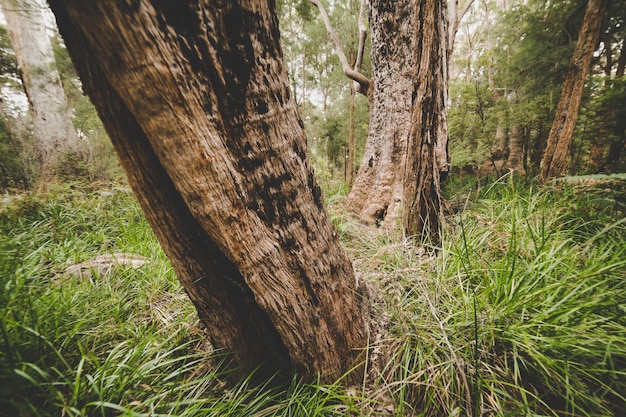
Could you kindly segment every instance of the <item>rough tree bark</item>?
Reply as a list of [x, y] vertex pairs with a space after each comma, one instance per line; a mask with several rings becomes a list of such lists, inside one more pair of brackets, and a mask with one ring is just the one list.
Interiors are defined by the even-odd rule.
[[249, 369], [263, 363], [265, 374], [291, 375], [293, 371], [309, 379], [321, 374], [323, 382], [334, 379], [355, 364], [367, 340], [366, 325], [360, 311], [353, 269], [327, 216], [306, 150], [303, 126], [291, 94], [279, 44], [278, 24], [272, 2], [257, 0], [203, 0], [184, 2], [141, 0], [132, 2], [101, 0], [50, 0], [58, 25], [79, 74], [110, 135], [132, 187], [148, 219], [206, 327], [214, 347], [229, 349], [236, 363]]
[[66, 102], [65, 95], [57, 69], [53, 51], [40, 6], [35, 0], [0, 0], [0, 6], [5, 17], [10, 40], [16, 56], [25, 92], [28, 97], [33, 126], [33, 139], [37, 153], [38, 184], [42, 185], [53, 180], [58, 164], [58, 156], [65, 152], [77, 152], [79, 140], [72, 123], [71, 114]]
[[393, 1], [372, 0], [370, 18], [371, 44], [372, 88], [369, 111], [369, 129], [363, 156], [357, 176], [348, 198], [348, 203], [352, 211], [367, 221], [394, 225], [397, 220], [402, 200], [404, 167], [411, 116], [411, 95], [413, 88], [413, 36], [415, 28], [413, 11], [415, 6], [415, 0]]
[[[364, 219], [374, 223], [386, 225], [395, 225], [401, 213], [408, 213], [410, 202], [403, 201], [405, 181], [413, 181], [404, 177], [412, 169], [407, 166], [407, 142], [411, 130], [412, 94], [415, 81], [415, 50], [419, 49], [414, 36], [420, 23], [415, 21], [414, 11], [416, 7], [417, 0], [407, 0], [391, 2], [379, 0], [371, 0], [370, 25], [372, 44], [371, 58], [372, 62], [372, 92], [370, 100], [369, 130], [362, 161], [354, 184], [348, 198], [351, 209]], [[449, 170], [447, 147], [447, 135], [437, 137], [434, 156], [439, 178], [445, 176]], [[456, 18], [457, 25], [471, 4], [470, 0]], [[453, 37], [456, 33], [448, 32], [446, 36]], [[410, 165], [414, 167], [417, 161], [411, 161]], [[412, 153], [412, 157], [419, 157], [418, 153]], [[424, 200], [425, 207], [431, 206]], [[446, 58], [451, 51], [445, 53]]]
[[[323, 8], [319, 0], [308, 0], [319, 9], [347, 76], [360, 83], [360, 92], [366, 91], [370, 105], [369, 132], [359, 170], [348, 197], [349, 208], [367, 222], [391, 226], [395, 225], [401, 212], [407, 212], [407, 206], [403, 201], [407, 144], [411, 120], [411, 93], [413, 84], [413, 52], [415, 48], [412, 44], [416, 24], [412, 15], [417, 0], [388, 1], [374, 0], [370, 1], [370, 15], [372, 74], [371, 81], [361, 75], [359, 71], [346, 72], [349, 67]], [[453, 42], [459, 23], [472, 5], [473, 0], [468, 0], [459, 12], [457, 0], [450, 0], [454, 21], [449, 29], [448, 56], [452, 51]], [[446, 134], [435, 146], [436, 161], [441, 178], [445, 176], [449, 170]], [[362, 0], [359, 24], [359, 44], [363, 45], [365, 31], [362, 16], [364, 1]], [[354, 77], [354, 72], [361, 77]]]
[[582, 97], [584, 85], [598, 40], [602, 24], [602, 20], [609, 0], [589, 0], [575, 50], [569, 65], [561, 95], [556, 111], [555, 117], [549, 134], [546, 149], [542, 161], [540, 180], [544, 183], [562, 175], [567, 171], [569, 160], [569, 148], [578, 116], [578, 112]]
[[437, 157], [437, 145], [448, 141], [447, 119], [448, 51], [449, 53], [446, 2], [442, 0], [419, 0], [413, 12], [416, 25], [413, 44], [419, 46], [414, 52], [414, 86], [412, 90], [412, 102], [411, 129], [409, 137], [404, 188], [405, 209], [403, 213], [404, 228], [407, 234], [437, 244], [440, 239], [440, 229], [443, 216], [443, 206], [440, 185], [440, 166]]

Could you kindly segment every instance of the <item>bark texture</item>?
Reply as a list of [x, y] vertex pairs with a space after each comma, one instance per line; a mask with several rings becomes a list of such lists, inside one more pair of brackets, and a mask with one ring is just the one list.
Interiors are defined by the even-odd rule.
[[549, 134], [546, 149], [542, 161], [540, 180], [544, 183], [552, 179], [563, 175], [567, 171], [569, 160], [569, 148], [577, 119], [585, 82], [598, 40], [602, 24], [602, 20], [609, 0], [589, 0], [575, 50], [569, 65], [561, 95], [557, 108], [555, 117]]
[[[411, 129], [412, 95], [415, 82], [415, 67], [416, 63], [415, 50], [420, 48], [415, 37], [420, 25], [415, 16], [416, 0], [389, 1], [371, 0], [370, 24], [372, 43], [371, 59], [372, 71], [372, 89], [370, 97], [370, 112], [368, 137], [358, 173], [348, 198], [349, 207], [363, 219], [372, 223], [392, 226], [397, 223], [407, 203], [403, 203], [405, 175], [408, 169], [406, 165], [407, 143]], [[446, 135], [437, 138], [438, 142], [434, 145], [435, 153], [434, 157], [439, 176], [444, 177], [449, 170]]]
[[33, 126], [33, 139], [37, 153], [38, 165], [39, 183], [51, 180], [57, 167], [59, 155], [64, 152], [77, 152], [79, 139], [73, 126], [70, 112], [66, 102], [65, 95], [57, 69], [53, 51], [40, 6], [35, 0], [0, 0], [0, 5], [6, 20], [9, 37], [16, 56], [23, 84], [29, 103]]
[[197, 0], [183, 3], [158, 0], [114, 1], [49, 0], [77, 70], [110, 135], [141, 206], [207, 329], [214, 347], [230, 350], [236, 363], [249, 369], [265, 362], [264, 372], [291, 375], [294, 370], [308, 379], [320, 374], [325, 382], [340, 375], [354, 364], [366, 342], [366, 327], [360, 312], [352, 266], [326, 213], [307, 153], [303, 126], [291, 96], [279, 42], [278, 25], [273, 7], [264, 1]]
[[438, 244], [441, 224], [443, 220], [443, 207], [440, 186], [440, 174], [437, 147], [439, 143], [447, 143], [448, 134], [447, 121], [448, 51], [448, 36], [446, 0], [418, 0], [413, 12], [416, 25], [414, 42], [415, 48], [414, 86], [412, 92], [411, 133], [409, 137], [404, 189], [405, 209], [402, 214], [406, 234]]
[[413, 89], [414, 45], [414, 16], [415, 0], [392, 1], [372, 0], [370, 19], [371, 41], [372, 89], [370, 101], [369, 131], [363, 156], [358, 173], [348, 199], [351, 209], [366, 221], [394, 224], [397, 219], [402, 200], [402, 192], [405, 157], [411, 118], [411, 94]]

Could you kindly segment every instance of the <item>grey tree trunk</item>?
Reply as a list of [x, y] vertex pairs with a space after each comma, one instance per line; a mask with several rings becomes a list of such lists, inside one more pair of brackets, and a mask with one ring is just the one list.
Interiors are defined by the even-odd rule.
[[59, 162], [59, 155], [65, 152], [77, 152], [79, 140], [71, 120], [71, 113], [67, 105], [64, 92], [56, 66], [53, 50], [42, 13], [42, 7], [34, 0], [0, 0], [0, 6], [7, 22], [8, 33], [15, 52], [25, 91], [29, 101], [33, 125], [33, 137], [38, 159], [38, 183], [43, 184], [53, 179]]
[[413, 90], [414, 46], [415, 17], [414, 12], [416, 0], [392, 1], [372, 0], [370, 17], [372, 82], [370, 105], [369, 130], [364, 152], [358, 173], [348, 198], [350, 208], [362, 218], [371, 222], [394, 224], [398, 217], [402, 201], [404, 168], [411, 117], [411, 94]]
[[[415, 51], [418, 49], [415, 36], [421, 23], [415, 20], [416, 0], [389, 1], [371, 0], [370, 22], [372, 45], [371, 57], [372, 63], [372, 85], [370, 99], [370, 107], [369, 130], [362, 161], [356, 178], [348, 198], [349, 207], [362, 218], [373, 223], [395, 226], [402, 212], [406, 214], [409, 202], [403, 200], [406, 175], [411, 168], [407, 166], [407, 143], [411, 131], [412, 95], [415, 82]], [[439, 172], [438, 176], [445, 176], [449, 169], [447, 146], [447, 135], [437, 137], [437, 142], [434, 146], [436, 168]], [[419, 156], [413, 152], [414, 158]]]
[[288, 378], [294, 371], [307, 378], [322, 377], [322, 381], [332, 381], [357, 363], [367, 341], [366, 326], [360, 307], [352, 265], [341, 246], [325, 209], [307, 152], [303, 126], [290, 91], [279, 42], [278, 24], [272, 2], [257, 0], [203, 0], [184, 2], [138, 0], [131, 3], [102, 0], [50, 0], [58, 25], [79, 74], [110, 135], [134, 191], [152, 227], [209, 332], [212, 345], [231, 351], [235, 363], [249, 369], [262, 365], [265, 374], [280, 373]]
[[509, 132], [509, 141], [508, 145], [509, 151], [508, 157], [506, 163], [506, 167], [510, 170], [521, 174], [525, 174], [524, 165], [524, 154], [522, 132], [519, 125], [517, 125], [515, 121], [513, 121]]

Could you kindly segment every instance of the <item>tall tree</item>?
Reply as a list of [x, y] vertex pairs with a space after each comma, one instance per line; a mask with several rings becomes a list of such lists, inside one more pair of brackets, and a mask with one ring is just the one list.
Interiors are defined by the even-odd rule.
[[[318, 8], [343, 67], [345, 75], [352, 80], [369, 99], [369, 131], [361, 164], [348, 198], [349, 207], [363, 219], [372, 223], [394, 225], [400, 213], [412, 213], [408, 206], [414, 203], [403, 200], [407, 168], [407, 144], [411, 128], [411, 94], [413, 83], [414, 50], [413, 39], [419, 25], [412, 13], [417, 6], [416, 0], [406, 0], [391, 2], [376, 0], [370, 2], [371, 59], [372, 63], [371, 79], [361, 74], [358, 56], [354, 68], [350, 66], [320, 0], [307, 0]], [[459, 11], [458, 0], [450, 0], [453, 24], [447, 27], [448, 33], [446, 59], [451, 53], [453, 42], [461, 20], [472, 5], [473, 0], [467, 0]], [[435, 160], [440, 177], [445, 177], [449, 169], [447, 146], [447, 135], [436, 137]], [[365, 37], [365, 25], [361, 23], [365, 2], [361, 0], [359, 18], [359, 56], [361, 56]], [[447, 8], [443, 7], [444, 17], [447, 20]], [[425, 200], [422, 207], [432, 207]], [[418, 153], [411, 153], [411, 157], [419, 157]], [[408, 161], [413, 166], [415, 161]]]
[[371, 63], [372, 69], [368, 135], [359, 170], [348, 198], [349, 207], [362, 218], [372, 222], [394, 224], [398, 217], [402, 203], [403, 185], [408, 136], [410, 130], [413, 83], [414, 53], [413, 36], [415, 28], [414, 18], [415, 0], [391, 1], [371, 0], [370, 5]]
[[582, 27], [579, 34], [575, 50], [570, 62], [552, 126], [548, 138], [546, 149], [543, 157], [540, 178], [544, 183], [565, 173], [567, 169], [569, 160], [569, 148], [578, 116], [578, 112], [582, 98], [585, 82], [599, 37], [603, 17], [609, 0], [589, 0], [587, 6]]
[[[369, 131], [364, 153], [358, 173], [348, 199], [351, 208], [363, 218], [378, 223], [395, 224], [400, 214], [417, 213], [410, 207], [415, 205], [413, 198], [406, 200], [405, 184], [415, 180], [411, 170], [421, 163], [413, 159], [422, 157], [421, 152], [407, 149], [412, 127], [413, 86], [421, 81], [414, 78], [418, 74], [414, 71], [417, 64], [415, 53], [421, 54], [421, 45], [415, 35], [420, 29], [430, 30], [434, 27], [424, 27], [422, 22], [416, 21], [415, 10], [420, 7], [416, 0], [391, 1], [371, 0], [370, 27], [372, 43], [371, 57], [372, 65]], [[458, 1], [453, 0], [450, 7], [454, 12], [454, 24], [446, 27], [448, 39], [443, 43], [449, 49], [443, 53], [446, 69], [446, 77], [438, 88], [447, 89], [447, 65], [458, 26], [474, 0], [470, 0], [458, 11]], [[434, 163], [439, 177], [444, 178], [449, 170], [447, 134], [434, 137]], [[434, 207], [425, 200], [418, 204], [425, 209]], [[448, 21], [446, 5], [441, 8], [443, 14], [441, 18]], [[428, 226], [439, 227], [431, 222], [426, 222]], [[419, 199], [426, 195], [417, 193]], [[425, 34], [428, 39], [433, 34]], [[438, 211], [428, 216], [438, 215]], [[422, 220], [414, 219], [417, 224]], [[438, 232], [433, 230], [434, 237]], [[440, 115], [446, 117], [445, 112]]]
[[65, 95], [56, 66], [53, 50], [42, 13], [42, 7], [34, 0], [0, 0], [0, 6], [7, 22], [9, 35], [17, 60], [23, 85], [29, 102], [33, 126], [33, 138], [39, 163], [37, 182], [42, 185], [51, 180], [55, 175], [59, 162], [58, 157], [65, 152], [77, 152], [79, 140], [72, 123], [71, 114], [66, 102]]
[[407, 162], [404, 183], [404, 194], [405, 208], [403, 212], [404, 227], [408, 235], [430, 240], [435, 243], [439, 242], [443, 207], [440, 186], [440, 166], [437, 149], [438, 144], [447, 143], [448, 131], [447, 121], [448, 65], [449, 39], [446, 9], [446, 2], [442, 0], [419, 0], [413, 12], [416, 25], [413, 44], [421, 46], [413, 52], [415, 65], [413, 77], [411, 127], [408, 143]]
[[200, 0], [184, 2], [158, 1], [50, 0], [57, 22], [79, 74], [108, 131], [139, 202], [210, 335], [213, 346], [230, 350], [236, 363], [249, 368], [261, 365], [265, 373], [289, 375], [294, 371], [309, 379], [321, 374], [323, 382], [337, 377], [354, 365], [366, 343], [366, 325], [360, 311], [353, 268], [326, 213], [306, 149], [305, 135], [290, 89], [280, 47], [278, 25], [272, 2], [260, 0]]

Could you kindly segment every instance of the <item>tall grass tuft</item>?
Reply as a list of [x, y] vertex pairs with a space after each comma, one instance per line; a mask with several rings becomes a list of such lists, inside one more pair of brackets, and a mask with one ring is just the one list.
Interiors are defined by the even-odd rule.
[[400, 276], [405, 280], [413, 280], [414, 297], [406, 298], [402, 310], [413, 314], [405, 322], [413, 323], [410, 342], [405, 342], [391, 362], [404, 390], [413, 396], [412, 402], [416, 415], [553, 415], [600, 416], [619, 415], [626, 408], [626, 319], [624, 315], [626, 304], [626, 220], [566, 190], [518, 189], [514, 183], [496, 183], [474, 202], [471, 209], [456, 217], [434, 266], [435, 276]]

